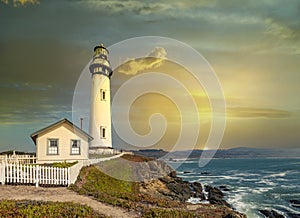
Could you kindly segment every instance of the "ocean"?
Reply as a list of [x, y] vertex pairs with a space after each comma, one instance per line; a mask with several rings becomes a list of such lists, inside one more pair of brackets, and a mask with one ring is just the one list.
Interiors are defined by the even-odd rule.
[[[226, 196], [226, 200], [236, 209], [241, 212], [246, 214], [250, 218], [265, 217], [258, 212], [258, 209], [273, 209], [289, 218], [288, 213], [300, 214], [300, 208], [294, 207], [290, 204], [289, 200], [300, 200], [300, 159], [295, 158], [291, 159], [283, 158], [261, 158], [257, 159], [212, 159], [205, 167], [199, 168], [197, 159], [188, 159], [184, 161], [179, 160], [167, 162], [177, 171], [178, 176], [185, 180], [193, 182], [197, 181], [205, 185], [209, 185], [217, 187], [226, 186], [227, 191], [223, 191]], [[189, 199], [193, 202], [197, 202], [197, 199]]]

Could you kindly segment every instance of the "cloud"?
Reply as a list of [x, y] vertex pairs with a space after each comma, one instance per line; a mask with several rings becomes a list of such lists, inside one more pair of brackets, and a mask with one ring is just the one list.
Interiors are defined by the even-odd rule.
[[142, 15], [147, 15], [159, 12], [166, 11], [172, 8], [172, 4], [168, 4], [164, 2], [152, 1], [151, 3], [134, 0], [121, 1], [115, 0], [98, 1], [96, 0], [81, 0], [77, 1], [72, 1], [83, 6], [96, 10], [103, 10], [110, 14], [115, 13], [122, 13], [122, 14], [130, 12], [131, 13]]
[[[267, 17], [264, 21], [265, 28], [264, 35], [265, 36], [264, 43], [264, 47], [257, 53], [268, 53], [275, 54], [273, 53], [290, 54], [300, 54], [300, 37], [299, 30], [300, 26], [294, 25], [292, 21], [287, 22], [286, 20], [284, 21], [277, 18]], [[299, 17], [298, 17], [294, 19], [299, 19]]]
[[41, 84], [25, 83], [27, 84], [17, 83], [8, 83], [4, 84], [0, 84], [0, 102], [1, 106], [0, 111], [0, 125], [32, 124], [35, 123], [52, 122], [67, 116], [71, 113], [70, 99], [72, 97], [67, 91], [55, 86], [54, 87]]
[[294, 38], [294, 34], [293, 30], [292, 30], [287, 26], [283, 24], [276, 22], [270, 18], [268, 18], [265, 20], [266, 28], [266, 33], [279, 38], [282, 39], [287, 39]]
[[14, 7], [25, 6], [28, 4], [32, 4], [33, 5], [38, 4], [41, 2], [38, 0], [0, 0], [5, 4], [7, 4], [12, 3]]
[[121, 73], [128, 75], [134, 75], [141, 72], [149, 70], [153, 70], [161, 66], [165, 58], [167, 53], [165, 49], [161, 47], [156, 47], [154, 50], [149, 53], [146, 57], [137, 59], [130, 59], [128, 60], [118, 68], [118, 72]]
[[235, 107], [233, 108], [227, 108], [227, 116], [233, 118], [287, 118], [291, 116], [292, 114], [291, 112], [283, 110], [272, 109], [262, 108], [253, 108], [239, 107]]
[[89, 54], [83, 49], [72, 44], [62, 44], [58, 42], [46, 40], [42, 41], [36, 40], [28, 40], [16, 41], [13, 40], [9, 41], [0, 41], [0, 72], [1, 76], [0, 89], [0, 124], [18, 124], [52, 122], [71, 115], [71, 104], [75, 85], [80, 74], [84, 67], [88, 62], [90, 58]]

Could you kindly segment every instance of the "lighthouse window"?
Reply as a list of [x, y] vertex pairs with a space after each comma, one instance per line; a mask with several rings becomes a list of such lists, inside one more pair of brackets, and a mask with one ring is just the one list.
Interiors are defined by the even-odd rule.
[[76, 155], [80, 155], [80, 140], [71, 140], [71, 154]]
[[102, 126], [100, 128], [100, 135], [102, 139], [105, 139], [106, 137], [106, 128]]
[[58, 153], [58, 139], [48, 139], [48, 145], [47, 154], [50, 155], [57, 155]]
[[106, 92], [104, 90], [102, 93], [102, 99], [105, 100], [105, 96]]
[[100, 95], [101, 101], [105, 101], [106, 99], [106, 91], [102, 89], [100, 91]]
[[106, 134], [105, 130], [107, 129], [103, 128], [102, 131], [102, 137], [105, 138], [105, 132]]

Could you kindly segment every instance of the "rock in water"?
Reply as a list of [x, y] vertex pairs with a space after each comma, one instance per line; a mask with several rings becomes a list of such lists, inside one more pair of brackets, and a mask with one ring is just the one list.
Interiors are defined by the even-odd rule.
[[287, 212], [287, 216], [290, 218], [300, 218], [300, 214], [288, 213]]
[[284, 216], [281, 214], [280, 214], [273, 210], [259, 210], [259, 212], [265, 216], [267, 218], [285, 218], [285, 216]]
[[205, 200], [205, 195], [204, 195], [201, 183], [197, 182], [194, 182], [190, 184], [192, 191], [193, 195], [192, 193], [192, 197], [199, 198], [202, 200]]
[[176, 178], [177, 177], [176, 170], [175, 172], [174, 170], [170, 172], [169, 175], [171, 178]]
[[218, 187], [223, 191], [230, 191], [229, 187], [228, 189], [227, 186], [222, 185]]
[[222, 191], [215, 187], [209, 186], [205, 186], [205, 191], [208, 192], [208, 202], [209, 200], [210, 204], [214, 204], [228, 206], [226, 207], [232, 208], [232, 206], [222, 198], [224, 198], [224, 195]]
[[300, 200], [290, 200], [291, 206], [295, 207], [300, 208]]

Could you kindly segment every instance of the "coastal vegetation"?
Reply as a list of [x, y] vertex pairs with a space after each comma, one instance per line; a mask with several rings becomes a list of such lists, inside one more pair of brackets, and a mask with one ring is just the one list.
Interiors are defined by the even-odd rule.
[[[70, 189], [75, 191], [83, 195], [91, 196], [101, 202], [107, 203], [111, 205], [118, 206], [137, 213], [139, 217], [145, 217], [149, 218], [156, 217], [213, 217], [226, 217], [226, 216], [239, 218], [245, 216], [231, 209], [215, 189], [211, 189], [212, 204], [191, 205], [185, 202], [191, 197], [203, 197], [202, 186], [199, 182], [190, 184], [177, 177], [175, 172], [163, 162], [156, 161], [150, 158], [133, 155], [127, 155], [122, 158], [109, 161], [99, 164], [82, 168], [82, 169], [75, 184], [70, 186]], [[141, 180], [141, 176], [147, 178], [156, 170], [160, 175], [163, 171], [167, 174], [161, 178]], [[135, 168], [137, 163], [143, 165], [138, 165], [141, 169], [139, 170]], [[114, 177], [107, 175], [114, 171]]]
[[78, 161], [73, 161], [75, 162], [56, 162], [48, 164], [41, 164], [44, 165], [54, 167], [63, 168], [67, 168], [72, 166], [78, 163]]
[[66, 202], [46, 202], [42, 201], [22, 200], [18, 201], [10, 200], [0, 200], [0, 217], [6, 218], [11, 217], [17, 218], [20, 217], [26, 217], [30, 218], [39, 217], [75, 217], [98, 218], [105, 218], [106, 216], [98, 213], [91, 209], [90, 207], [74, 203]]

